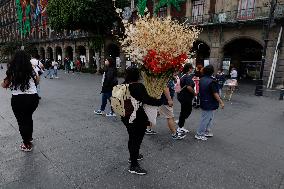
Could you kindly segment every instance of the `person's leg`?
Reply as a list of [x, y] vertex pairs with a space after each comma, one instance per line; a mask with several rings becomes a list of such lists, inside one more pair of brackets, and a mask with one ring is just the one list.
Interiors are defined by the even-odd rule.
[[179, 128], [183, 128], [184, 124], [185, 124], [185, 120], [189, 117], [192, 111], [192, 104], [189, 102], [181, 102], [181, 110], [179, 118], [179, 120], [178, 124]]
[[29, 95], [28, 98], [29, 104], [29, 108], [27, 110], [27, 120], [29, 124], [28, 123], [27, 131], [28, 135], [27, 133], [27, 139], [28, 137], [30, 142], [33, 138], [32, 136], [33, 134], [33, 121], [32, 116], [34, 112], [37, 108], [39, 103], [39, 101], [36, 95]]
[[143, 139], [145, 135], [146, 127], [147, 129], [147, 124], [138, 124], [137, 127], [136, 131], [135, 129], [136, 134], [135, 134], [137, 138], [137, 149], [138, 151], [136, 153], [137, 159], [139, 155], [139, 152]]
[[208, 117], [209, 121], [208, 124], [207, 124], [205, 132], [209, 133], [213, 125], [214, 115], [215, 112], [212, 110], [213, 111], [208, 111], [208, 113], [209, 119]]
[[126, 126], [128, 133], [129, 137], [128, 144], [128, 148], [130, 156], [131, 166], [137, 166], [138, 164], [137, 156], [138, 157], [136, 154], [137, 152], [137, 142], [136, 133], [135, 129], [137, 129], [136, 126], [137, 125], [129, 124]]
[[28, 103], [28, 99], [23, 95], [15, 95], [17, 96], [13, 96], [11, 101], [12, 109], [16, 118], [18, 123], [19, 129], [24, 145], [30, 145], [30, 137], [29, 139], [30, 133], [29, 135], [30, 129], [30, 118], [28, 108], [29, 110]]
[[40, 93], [41, 89], [40, 91], [40, 83], [38, 83], [36, 87], [37, 89], [37, 93], [39, 98], [41, 98]]
[[102, 93], [102, 102], [100, 110], [102, 111], [106, 111], [105, 110], [107, 103], [108, 97], [107, 99], [107, 94], [106, 93]]
[[201, 117], [201, 119], [199, 127], [197, 131], [197, 135], [202, 136], [204, 136], [206, 131], [206, 129], [209, 123], [212, 116], [211, 111], [208, 111], [202, 110]]
[[56, 69], [54, 69], [54, 76], [57, 77], [58, 77], [58, 70]]

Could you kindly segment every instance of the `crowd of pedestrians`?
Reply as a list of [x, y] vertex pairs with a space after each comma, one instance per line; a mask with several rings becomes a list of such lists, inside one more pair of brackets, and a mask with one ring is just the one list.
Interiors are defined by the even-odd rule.
[[[212, 65], [207, 66], [203, 68], [199, 66], [195, 68], [187, 62], [184, 66], [181, 72], [174, 75], [165, 88], [161, 99], [155, 99], [149, 96], [144, 85], [140, 82], [140, 74], [138, 68], [134, 66], [127, 68], [124, 84], [128, 84], [132, 103], [136, 104], [132, 114], [120, 118], [121, 119], [129, 135], [128, 148], [130, 155], [129, 161], [130, 165], [129, 172], [141, 175], [147, 174], [147, 171], [140, 167], [138, 161], [143, 159], [143, 155], [140, 152], [140, 147], [145, 134], [157, 134], [152, 129], [155, 124], [149, 122], [147, 115], [144, 110], [143, 105], [159, 106], [158, 114], [167, 120], [167, 125], [171, 134], [171, 138], [175, 140], [181, 140], [185, 138], [189, 130], [184, 128], [186, 119], [188, 119], [192, 111], [194, 102], [200, 107], [201, 111], [200, 123], [195, 135], [195, 139], [205, 141], [210, 137], [213, 137], [212, 129], [214, 120], [214, 113], [219, 107], [224, 108], [224, 104], [221, 98], [221, 90], [225, 81], [225, 77], [223, 71], [219, 70], [215, 79], [214, 75], [214, 69]], [[40, 61], [38, 55], [34, 55], [30, 58], [24, 51], [18, 51], [7, 67], [6, 77], [0, 85], [4, 88], [10, 88], [12, 92], [12, 108], [18, 123], [23, 142], [19, 149], [26, 151], [31, 151], [33, 138], [33, 123], [32, 116], [38, 105], [40, 97], [40, 77], [58, 78], [57, 72], [59, 65], [56, 61], [50, 60]], [[116, 64], [114, 59], [110, 57], [105, 60], [105, 67], [102, 80], [101, 101], [101, 107], [93, 112], [98, 115], [105, 115], [109, 117], [117, 116], [111, 107], [109, 113], [105, 113], [106, 106], [112, 95], [113, 87], [118, 84]], [[68, 58], [64, 58], [64, 67], [67, 74], [70, 71], [74, 72], [75, 66], [79, 71], [83, 66], [79, 59], [74, 63]], [[174, 102], [175, 95], [180, 105], [179, 119], [175, 122], [174, 109], [177, 105]], [[231, 77], [237, 77], [235, 72]]]
[[[143, 84], [139, 82], [140, 78], [139, 70], [134, 66], [127, 68], [124, 84], [129, 84], [129, 90], [133, 100], [137, 101], [138, 107], [135, 114], [135, 119], [130, 121], [130, 116], [122, 117], [122, 121], [126, 127], [129, 135], [128, 148], [130, 155], [130, 165], [129, 172], [141, 175], [143, 175], [148, 172], [139, 166], [138, 161], [143, 159], [143, 155], [139, 153], [141, 143], [145, 134], [149, 135], [153, 135], [157, 133], [153, 129], [154, 124], [149, 122], [146, 114], [143, 108], [143, 105], [159, 106], [158, 115], [166, 119], [167, 121], [167, 125], [170, 131], [172, 139], [177, 140], [183, 139], [189, 131], [188, 129], [184, 128], [186, 119], [190, 116], [192, 111], [194, 102], [201, 108], [201, 117], [199, 126], [194, 137], [198, 140], [206, 141], [209, 137], [213, 137], [212, 126], [213, 128], [214, 114], [219, 107], [224, 108], [224, 104], [221, 98], [220, 92], [225, 81], [224, 73], [220, 70], [214, 78], [214, 69], [212, 65], [207, 66], [203, 68], [199, 65], [195, 70], [191, 64], [185, 64], [181, 73], [177, 73], [168, 83], [160, 100], [151, 98], [147, 93]], [[100, 109], [94, 111], [96, 115], [116, 116], [110, 106], [111, 111], [106, 114], [105, 110], [108, 100], [111, 104], [112, 89], [117, 83], [117, 73], [116, 69], [113, 65], [113, 59], [109, 58], [105, 61], [105, 68], [102, 81], [102, 104]], [[178, 120], [175, 123], [174, 108], [174, 96], [176, 95], [181, 108]]]

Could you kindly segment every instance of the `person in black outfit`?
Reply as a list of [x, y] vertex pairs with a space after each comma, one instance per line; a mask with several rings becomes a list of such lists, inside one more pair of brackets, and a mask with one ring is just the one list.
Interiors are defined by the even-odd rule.
[[129, 168], [129, 172], [134, 174], [143, 175], [147, 174], [147, 171], [141, 168], [137, 160], [143, 160], [143, 155], [139, 153], [140, 147], [144, 137], [147, 126], [149, 123], [148, 118], [143, 108], [143, 104], [145, 104], [154, 106], [158, 106], [162, 105], [162, 100], [155, 99], [149, 96], [144, 85], [138, 82], [140, 77], [139, 69], [135, 67], [129, 67], [126, 71], [126, 77], [124, 83], [129, 84], [129, 88], [131, 96], [139, 102], [142, 103], [139, 107], [136, 113], [136, 118], [130, 124], [130, 116], [122, 117], [122, 121], [126, 127], [129, 135], [128, 147], [130, 155], [129, 161], [131, 164]]
[[[106, 113], [104, 113], [107, 103], [107, 101], [110, 101], [110, 97], [112, 96], [112, 90], [114, 86], [118, 84], [117, 73], [116, 65], [114, 59], [110, 57], [106, 59], [105, 64], [106, 65], [103, 77], [102, 84], [102, 92], [101, 90], [102, 96], [102, 101], [101, 108], [98, 110], [94, 111], [95, 114], [99, 115], [103, 115]], [[109, 117], [116, 116], [114, 113], [112, 109], [111, 108], [111, 112], [105, 115]]]
[[196, 96], [194, 89], [195, 85], [194, 81], [192, 79], [194, 75], [190, 73], [192, 73], [193, 68], [191, 64], [188, 63], [184, 65], [183, 71], [183, 75], [180, 80], [180, 83], [182, 90], [178, 93], [177, 98], [181, 105], [181, 110], [179, 118], [177, 133], [187, 133], [189, 132], [187, 129], [183, 128], [185, 123], [185, 121], [190, 115], [192, 111], [192, 101], [194, 97], [195, 96]]
[[18, 51], [15, 55], [11, 62], [7, 66], [8, 68], [6, 73], [6, 77], [0, 85], [4, 88], [10, 88], [12, 92], [11, 106], [19, 126], [19, 130], [23, 140], [23, 144], [20, 147], [21, 150], [28, 152], [32, 150], [32, 143], [33, 137], [32, 139], [33, 129], [33, 121], [32, 116], [38, 105], [39, 101], [36, 86], [39, 81], [39, 76], [33, 68], [30, 62], [30, 57], [23, 51]]

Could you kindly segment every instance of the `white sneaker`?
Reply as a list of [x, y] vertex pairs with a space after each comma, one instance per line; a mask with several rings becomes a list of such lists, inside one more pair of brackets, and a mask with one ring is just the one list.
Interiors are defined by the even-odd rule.
[[179, 128], [178, 126], [177, 131], [179, 133], [189, 133], [189, 130], [188, 130], [184, 128]]
[[195, 135], [195, 139], [204, 141], [208, 140], [208, 138], [204, 136], [200, 135]]
[[211, 132], [205, 132], [204, 136], [207, 137], [213, 137], [213, 133]]
[[108, 114], [107, 112], [106, 117], [116, 117], [116, 114], [111, 112], [109, 113]]
[[96, 110], [93, 112], [97, 115], [104, 115], [104, 112], [100, 110]]
[[175, 123], [178, 124], [179, 122], [179, 120], [175, 120]]

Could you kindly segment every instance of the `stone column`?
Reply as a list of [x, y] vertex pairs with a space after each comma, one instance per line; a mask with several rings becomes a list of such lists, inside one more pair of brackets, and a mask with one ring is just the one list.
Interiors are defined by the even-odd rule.
[[217, 71], [222, 65], [222, 60], [221, 60], [223, 56], [223, 52], [221, 48], [220, 50], [220, 44], [218, 43], [212, 43], [210, 47], [210, 55], [209, 60], [210, 64], [214, 66], [215, 71]]
[[186, 17], [191, 17], [192, 5], [192, 1], [191, 0], [187, 0], [186, 3]]
[[52, 56], [53, 60], [57, 60], [56, 49], [56, 47], [50, 47], [52, 48], [53, 58]]
[[75, 61], [77, 57], [76, 49], [76, 45], [74, 44], [72, 44], [73, 54], [73, 61]]
[[90, 57], [90, 49], [88, 48], [86, 48], [86, 63], [85, 61], [86, 68], [89, 68], [89, 64], [92, 57]]

